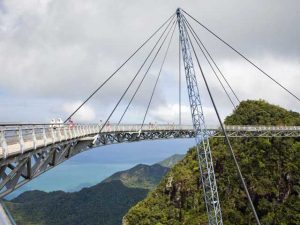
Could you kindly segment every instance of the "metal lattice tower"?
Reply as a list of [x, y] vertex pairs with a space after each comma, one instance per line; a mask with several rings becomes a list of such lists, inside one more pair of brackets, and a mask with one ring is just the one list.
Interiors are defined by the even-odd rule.
[[195, 137], [198, 156], [198, 159], [201, 176], [201, 180], [203, 187], [204, 197], [210, 225], [216, 225], [223, 224], [221, 211], [216, 182], [209, 141], [209, 137], [206, 126], [199, 91], [191, 51], [191, 44], [188, 36], [187, 29], [182, 16], [180, 9], [177, 9], [177, 17], [180, 35], [181, 48], [184, 65], [186, 79], [188, 92], [193, 125], [195, 132]]

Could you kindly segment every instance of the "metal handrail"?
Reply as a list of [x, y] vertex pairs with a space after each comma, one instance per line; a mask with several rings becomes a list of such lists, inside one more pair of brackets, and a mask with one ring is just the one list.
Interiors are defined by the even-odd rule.
[[[139, 133], [143, 131], [149, 131], [153, 132], [158, 131], [193, 131], [193, 127], [190, 125], [164, 124], [147, 124], [142, 126], [141, 124], [106, 124], [101, 131], [103, 124], [25, 124], [11, 125], [5, 124], [7, 125], [0, 125], [0, 156], [6, 158], [9, 153], [8, 148], [13, 145], [17, 152], [22, 153], [30, 149], [36, 149], [37, 147], [46, 146], [49, 144], [53, 144], [68, 140], [99, 134], [99, 130], [102, 133], [129, 132], [135, 132]], [[279, 132], [296, 131], [300, 131], [300, 126], [270, 126], [272, 125], [264, 126], [242, 125], [224, 125], [225, 129], [229, 131], [240, 132], [238, 131], [247, 132], [255, 132], [274, 131]], [[220, 131], [219, 126], [208, 126], [207, 130], [210, 132]]]

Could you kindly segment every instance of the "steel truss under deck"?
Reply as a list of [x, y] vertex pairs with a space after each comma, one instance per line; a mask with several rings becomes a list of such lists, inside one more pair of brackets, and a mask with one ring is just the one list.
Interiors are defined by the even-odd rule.
[[36, 148], [32, 148], [24, 152], [9, 156], [0, 160], [0, 197], [3, 197], [10, 193], [14, 190], [28, 182], [41, 174], [63, 162], [73, 156], [89, 149], [106, 145], [147, 140], [156, 140], [174, 138], [192, 138], [194, 135], [193, 131], [189, 130], [150, 130], [152, 131], [132, 132], [117, 131], [111, 132], [105, 132], [98, 135], [93, 135], [77, 137], [64, 141], [59, 141], [55, 143], [49, 143], [49, 145]]

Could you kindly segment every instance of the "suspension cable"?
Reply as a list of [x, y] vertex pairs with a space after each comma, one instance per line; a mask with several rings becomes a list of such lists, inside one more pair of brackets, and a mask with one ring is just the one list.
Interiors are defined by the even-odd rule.
[[66, 120], [63, 122], [65, 123], [74, 115], [90, 100], [105, 84], [131, 59], [134, 55], [149, 42], [161, 29], [163, 27], [172, 19], [174, 18], [175, 14], [176, 13], [174, 13], [152, 34], [149, 38], [128, 57], [123, 64], [120, 65], [109, 77], [91, 94], [87, 97], [84, 101], [74, 112], [70, 114]]
[[226, 143], [228, 147], [230, 150], [232, 156], [241, 181], [244, 189], [246, 193], [248, 200], [251, 206], [252, 211], [255, 217], [257, 224], [260, 225], [260, 221], [257, 215], [256, 210], [254, 206], [246, 184], [239, 165], [233, 150], [231, 143], [229, 139], [226, 131], [224, 127], [220, 116], [213, 97], [211, 92], [207, 81], [200, 64], [199, 60], [192, 42], [185, 26], [185, 29], [188, 37], [191, 43], [192, 48], [199, 68], [203, 79], [207, 90], [209, 95], [215, 111], [220, 125], [225, 137]]
[[[167, 29], [169, 29], [159, 49], [157, 50], [160, 51], [161, 47], [165, 41], [171, 30], [175, 23], [175, 19], [173, 22], [172, 26], [169, 28], [169, 27], [172, 22], [172, 20], [171, 20], [160, 37], [143, 63], [134, 77], [131, 81], [117, 103], [112, 111], [108, 117], [105, 122], [100, 129], [99, 132], [100, 133], [103, 129], [115, 111], [124, 97], [134, 81], [142, 68], [145, 64], [148, 59], [159, 42], [165, 33]], [[156, 56], [155, 57], [156, 59]]]
[[[160, 48], [158, 50], [155, 55], [155, 56], [152, 60], [145, 73], [144, 74], [144, 75], [135, 91], [126, 107], [118, 123], [118, 125], [120, 124], [124, 117], [128, 109], [136, 95], [145, 79], [148, 74], [149, 71], [157, 56], [163, 44], [161, 44]], [[167, 35], [164, 40], [163, 43], [164, 43], [168, 35]], [[172, 28], [171, 28], [168, 33], [169, 35], [169, 33]], [[172, 27], [174, 24], [173, 22], [173, 24]]]
[[233, 101], [223, 84], [215, 70], [205, 53], [203, 49], [196, 38], [185, 18], [183, 18], [187, 26], [187, 27], [191, 33], [193, 37], [201, 51], [209, 65], [213, 72], [220, 84], [227, 96], [232, 105], [233, 105], [234, 109], [236, 109], [236, 106]]
[[[236, 98], [239, 103], [240, 103], [240, 101], [236, 94], [229, 83], [228, 82], [226, 78], [220, 70], [219, 68], [212, 57], [207, 49], [191, 25], [185, 17], [184, 15], [183, 17], [187, 23], [188, 27], [191, 29], [188, 29], [193, 31], [193, 32], [196, 36], [198, 40], [202, 46], [205, 50], [208, 55], [218, 70], [221, 75], [222, 75], [223, 79], [224, 79], [231, 90], [233, 94]], [[263, 109], [259, 109], [259, 111], [262, 111], [260, 112], [266, 113], [271, 116], [271, 113], [266, 111], [266, 110]], [[200, 44], [198, 43], [197, 43], [198, 45]], [[236, 106], [235, 109], [237, 109]]]
[[196, 19], [188, 13], [186, 11], [182, 10], [182, 11], [197, 23], [201, 26], [218, 39], [222, 42], [239, 55], [243, 58], [249, 63], [257, 69], [266, 76], [283, 89], [300, 102], [300, 98], [295, 94], [289, 90], [284, 86], [276, 80], [270, 75], [264, 71], [264, 70], [259, 67], [253, 62], [245, 56], [239, 51], [232, 46], [211, 30]]
[[221, 71], [219, 67], [216, 63], [212, 56], [205, 46], [203, 42], [199, 37], [193, 28], [188, 21], [184, 15], [183, 17], [186, 22], [188, 26], [192, 31], [197, 38], [199, 42], [202, 46], [205, 51], [215, 66], [222, 77], [225, 81], [228, 86], [238, 102], [240, 103], [240, 101], [238, 97], [237, 96], [237, 95], [229, 83], [225, 76]]
[[154, 95], [158, 82], [159, 79], [167, 56], [170, 46], [171, 43], [173, 38], [174, 32], [176, 28], [177, 23], [177, 19], [176, 22], [176, 23], [171, 36], [165, 53], [162, 63], [160, 68], [159, 73], [156, 80], [155, 84], [153, 88], [151, 96], [149, 101], [148, 104], [143, 120], [142, 124], [140, 128], [141, 131], [143, 127], [145, 122], [146, 117]]
[[147, 69], [142, 78], [139, 84], [134, 93], [125, 109], [118, 123], [118, 125], [120, 124], [124, 117], [127, 111], [136, 95], [140, 88], [150, 69], [154, 62], [158, 54], [161, 49], [169, 34], [172, 29], [173, 25], [174, 25], [175, 21], [174, 21], [171, 28], [168, 32], [168, 33], [164, 39], [162, 43], [156, 53], [150, 64]]

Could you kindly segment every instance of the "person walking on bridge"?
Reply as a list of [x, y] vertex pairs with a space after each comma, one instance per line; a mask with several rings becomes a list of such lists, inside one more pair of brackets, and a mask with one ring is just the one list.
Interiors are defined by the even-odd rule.
[[70, 118], [68, 121], [69, 126], [71, 129], [74, 128], [75, 125], [72, 119]]

